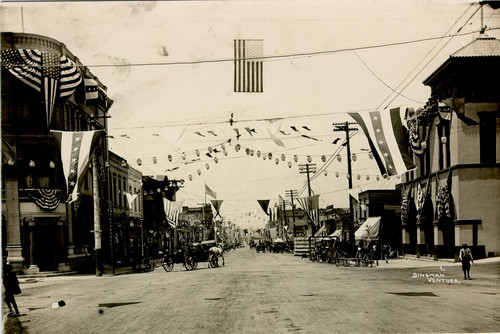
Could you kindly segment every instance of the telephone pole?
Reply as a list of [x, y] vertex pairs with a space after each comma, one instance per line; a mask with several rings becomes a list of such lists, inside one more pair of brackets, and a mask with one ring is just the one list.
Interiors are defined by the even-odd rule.
[[[313, 173], [313, 174], [317, 172], [316, 164], [302, 164], [300, 165], [299, 166], [299, 173], [301, 174], [306, 173], [307, 175], [308, 192], [308, 196], [311, 197], [312, 195], [309, 173]], [[310, 218], [311, 224], [309, 227], [310, 231], [312, 231], [312, 235], [314, 235], [315, 231], [315, 222]]]
[[312, 195], [310, 183], [310, 179], [309, 174], [312, 173], [316, 173], [317, 167], [316, 169], [316, 164], [300, 164], [299, 167], [299, 173], [301, 174], [305, 173], [307, 174], [308, 194], [310, 198]]
[[290, 197], [291, 200], [293, 225], [293, 234], [295, 237], [295, 216], [294, 197], [297, 197], [298, 195], [298, 191], [296, 190], [287, 190], [286, 192], [285, 190], [286, 196], [286, 197]]
[[[347, 147], [347, 161], [348, 173], [347, 175], [348, 179], [348, 183], [349, 189], [352, 189], [352, 176], [351, 161], [350, 140], [350, 136], [349, 131], [358, 131], [357, 127], [351, 127], [349, 126], [358, 124], [355, 122], [345, 122], [337, 123], [331, 123], [334, 127], [333, 132], [345, 132], [346, 138], [345, 146]], [[349, 241], [352, 242], [354, 241], [354, 225], [353, 202], [349, 193], [349, 209], [350, 213], [349, 232]], [[342, 229], [342, 235], [344, 232], [342, 227]]]

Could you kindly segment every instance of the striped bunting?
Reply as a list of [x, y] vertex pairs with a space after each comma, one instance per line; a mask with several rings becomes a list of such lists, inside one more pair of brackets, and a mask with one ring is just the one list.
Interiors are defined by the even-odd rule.
[[47, 126], [50, 127], [56, 97], [63, 98], [71, 96], [82, 80], [81, 76], [77, 69], [75, 64], [64, 55], [58, 55], [34, 49], [8, 49], [2, 51], [2, 66], [8, 69], [10, 73], [29, 86], [42, 93], [45, 106], [46, 106]]

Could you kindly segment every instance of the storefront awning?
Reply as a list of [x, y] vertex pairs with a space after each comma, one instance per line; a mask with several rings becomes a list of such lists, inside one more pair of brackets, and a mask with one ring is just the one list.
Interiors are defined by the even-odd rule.
[[341, 237], [341, 229], [337, 229], [334, 233], [330, 234], [329, 237]]
[[314, 236], [316, 237], [320, 236], [324, 236], [323, 235], [325, 231], [325, 225], [323, 225], [315, 234]]
[[381, 217], [370, 217], [366, 219], [366, 220], [355, 233], [355, 240], [369, 240], [378, 239]]

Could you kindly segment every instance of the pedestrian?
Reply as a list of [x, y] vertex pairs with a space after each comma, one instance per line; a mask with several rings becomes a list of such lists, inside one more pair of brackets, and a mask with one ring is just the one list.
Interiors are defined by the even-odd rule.
[[471, 252], [471, 250], [467, 247], [467, 243], [464, 242], [461, 249], [459, 254], [459, 258], [462, 263], [462, 268], [464, 275], [464, 280], [469, 279], [470, 279], [470, 271], [471, 263], [473, 263], [473, 258]]
[[4, 300], [8, 306], [10, 311], [9, 315], [13, 315], [12, 310], [13, 306], [15, 313], [16, 316], [20, 315], [16, 301], [14, 295], [17, 295], [21, 293], [21, 290], [19, 286], [19, 282], [17, 278], [16, 274], [13, 270], [12, 265], [6, 264], [3, 271], [3, 283], [5, 290], [5, 296]]
[[387, 263], [388, 263], [388, 259], [390, 255], [391, 251], [391, 247], [390, 244], [386, 244], [383, 246], [383, 250], [384, 258], [386, 262]]

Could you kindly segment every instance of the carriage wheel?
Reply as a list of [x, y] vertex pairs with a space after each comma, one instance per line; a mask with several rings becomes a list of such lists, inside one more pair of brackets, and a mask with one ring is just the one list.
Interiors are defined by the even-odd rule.
[[192, 256], [188, 256], [185, 260], [184, 265], [187, 271], [196, 269], [197, 265], [197, 263], [193, 257]]
[[370, 265], [371, 266], [372, 266], [374, 262], [373, 258], [373, 254], [368, 254], [366, 257], [366, 266]]
[[162, 265], [164, 269], [166, 272], [170, 272], [172, 271], [174, 266], [174, 262], [172, 257], [168, 256], [163, 258]]
[[210, 259], [209, 263], [211, 268], [214, 268], [219, 267], [218, 260], [218, 255], [212, 254], [211, 256], [210, 254]]
[[215, 255], [211, 254], [210, 253], [209, 258], [208, 264], [209, 268], [213, 268], [215, 267], [214, 260], [214, 256]]

